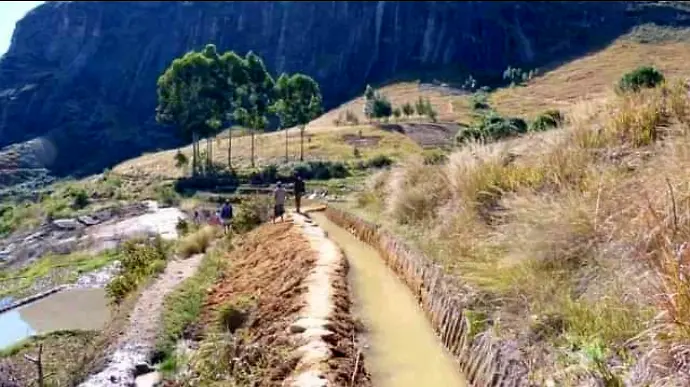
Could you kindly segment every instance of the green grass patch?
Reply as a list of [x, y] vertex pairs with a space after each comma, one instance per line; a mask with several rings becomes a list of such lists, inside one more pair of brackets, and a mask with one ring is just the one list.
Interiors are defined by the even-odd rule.
[[138, 289], [143, 283], [156, 274], [160, 273], [165, 269], [171, 246], [163, 241], [159, 236], [151, 240], [131, 240], [126, 242], [119, 250], [119, 257], [122, 264], [122, 272], [112, 280], [106, 287], [106, 292], [112, 301], [117, 304], [121, 303], [127, 296]]
[[79, 275], [99, 269], [118, 259], [118, 253], [114, 250], [108, 250], [96, 255], [92, 255], [82, 252], [77, 252], [65, 255], [48, 255], [21, 269], [0, 273], [0, 297], [7, 296], [24, 296], [40, 279], [46, 279], [55, 286], [74, 282]]
[[[174, 372], [179, 364], [179, 359], [172, 354], [176, 343], [183, 335], [186, 329], [198, 319], [201, 313], [206, 291], [225, 270], [227, 263], [221, 251], [228, 250], [219, 248], [208, 252], [202, 261], [197, 273], [183, 282], [179, 287], [165, 298], [162, 319], [162, 327], [158, 335], [156, 346], [157, 351], [163, 359], [162, 363], [165, 367], [165, 372]], [[223, 244], [229, 246], [229, 242]]]

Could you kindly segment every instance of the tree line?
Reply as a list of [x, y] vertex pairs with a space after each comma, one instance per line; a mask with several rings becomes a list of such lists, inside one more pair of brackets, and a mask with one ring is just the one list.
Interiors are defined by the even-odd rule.
[[[322, 113], [322, 97], [318, 83], [308, 76], [300, 73], [290, 74], [282, 73], [276, 81], [267, 70], [262, 59], [251, 51], [243, 57], [232, 51], [219, 54], [214, 44], [208, 44], [202, 51], [191, 51], [173, 61], [159, 78], [157, 83], [158, 105], [156, 109], [156, 119], [160, 124], [176, 126], [184, 138], [192, 141], [192, 174], [196, 175], [203, 170], [212, 170], [212, 137], [228, 127], [228, 167], [232, 170], [232, 124], [248, 128], [251, 136], [251, 166], [255, 167], [255, 134], [267, 128], [270, 116], [277, 117], [280, 125], [286, 132], [286, 162], [288, 157], [287, 128], [300, 126], [300, 162], [304, 159], [304, 133], [306, 124]], [[199, 144], [202, 138], [206, 138], [206, 168], [202, 169]]]

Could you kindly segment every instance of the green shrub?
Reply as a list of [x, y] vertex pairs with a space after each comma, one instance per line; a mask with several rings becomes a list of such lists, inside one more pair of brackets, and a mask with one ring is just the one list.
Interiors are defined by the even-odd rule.
[[125, 242], [118, 251], [118, 258], [121, 263], [121, 272], [106, 287], [106, 293], [113, 302], [118, 304], [124, 300], [129, 294], [138, 289], [139, 285], [145, 281], [153, 275], [161, 272], [165, 269], [167, 256], [167, 248], [160, 237], [157, 237], [152, 240], [132, 240]]
[[538, 116], [530, 125], [529, 130], [535, 132], [539, 132], [548, 130], [559, 126], [563, 123], [563, 118], [561, 112], [557, 110], [548, 110]]
[[162, 186], [158, 186], [154, 188], [155, 198], [157, 201], [165, 206], [174, 206], [179, 204], [180, 200], [179, 195], [175, 191], [174, 187], [167, 185]]
[[256, 227], [270, 219], [272, 211], [271, 199], [269, 197], [259, 196], [242, 202], [237, 206], [238, 210], [233, 219], [233, 228], [237, 233], [242, 233], [250, 231]]
[[82, 188], [72, 188], [67, 192], [72, 199], [72, 208], [77, 209], [82, 209], [89, 205], [89, 198], [87, 192]]
[[366, 163], [367, 167], [374, 168], [384, 168], [389, 166], [393, 164], [393, 160], [389, 157], [385, 155], [379, 155], [369, 159]]
[[456, 138], [458, 142], [463, 143], [471, 140], [480, 141], [486, 141], [497, 140], [508, 137], [526, 133], [528, 129], [528, 125], [523, 119], [515, 117], [504, 117], [494, 112], [490, 112], [492, 113], [481, 116], [478, 122], [466, 129], [459, 132]]
[[637, 91], [643, 88], [652, 88], [664, 82], [664, 77], [662, 73], [655, 68], [650, 66], [641, 66], [634, 70], [625, 74], [620, 80], [618, 84], [618, 89], [623, 92], [632, 91]]

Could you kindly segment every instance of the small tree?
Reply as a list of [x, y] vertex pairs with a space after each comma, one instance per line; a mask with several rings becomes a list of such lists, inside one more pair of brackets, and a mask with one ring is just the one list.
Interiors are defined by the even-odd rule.
[[618, 89], [623, 92], [628, 91], [637, 91], [643, 88], [652, 88], [662, 83], [665, 79], [662, 73], [655, 68], [650, 66], [643, 66], [625, 74], [620, 80], [618, 85]]
[[215, 117], [219, 112], [219, 96], [213, 93], [215, 86], [213, 77], [216, 58], [215, 46], [209, 44], [203, 52], [189, 52], [182, 57], [175, 59], [158, 80], [158, 105], [156, 109], [156, 120], [162, 124], [168, 124], [177, 126], [184, 137], [192, 139], [193, 151], [192, 158], [193, 174], [197, 174], [199, 167], [198, 160], [199, 153], [198, 144], [199, 136], [204, 136], [211, 133], [206, 121]]
[[436, 122], [438, 114], [431, 104], [429, 99], [427, 98], [426, 97], [425, 104], [425, 111], [427, 116], [434, 122]]
[[250, 129], [251, 135], [251, 166], [255, 168], [255, 140], [256, 132], [261, 131], [265, 128], [268, 122], [267, 116], [270, 113], [274, 98], [274, 80], [266, 69], [262, 59], [251, 51], [244, 57], [244, 63], [246, 74], [247, 84], [238, 107], [234, 112], [234, 118], [244, 126]]
[[364, 94], [364, 108], [363, 113], [366, 118], [371, 122], [372, 118], [374, 118], [374, 102], [376, 98], [376, 91], [369, 85], [367, 85]]
[[408, 118], [414, 114], [414, 109], [412, 105], [408, 102], [407, 102], [402, 105], [402, 113], [406, 116], [404, 117]]
[[282, 123], [289, 126], [299, 125], [300, 129], [300, 161], [304, 160], [304, 148], [303, 150], [305, 128], [308, 123], [322, 113], [322, 98], [319, 86], [312, 78], [306, 75], [297, 73], [289, 77], [285, 74], [280, 77], [276, 89], [278, 98], [273, 107], [280, 118]]
[[416, 102], [415, 105], [415, 109], [418, 116], [422, 116], [426, 115], [426, 110], [427, 106], [423, 98], [420, 96]]
[[394, 108], [392, 113], [396, 120], [399, 120], [400, 116], [401, 118], [402, 113], [400, 108], [396, 107], [397, 108]]
[[183, 153], [178, 149], [174, 157], [175, 163], [176, 168], [185, 168], [189, 165], [189, 160], [185, 154]]
[[382, 118], [387, 120], [392, 114], [393, 109], [391, 104], [385, 96], [381, 95], [377, 95], [377, 96], [373, 102], [373, 118]]

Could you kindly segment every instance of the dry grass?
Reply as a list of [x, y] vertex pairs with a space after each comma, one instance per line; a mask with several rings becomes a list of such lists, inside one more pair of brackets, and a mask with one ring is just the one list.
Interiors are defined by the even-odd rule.
[[[363, 137], [379, 137], [376, 145], [359, 147], [360, 158], [365, 159], [381, 155], [397, 158], [411, 154], [422, 153], [421, 148], [405, 135], [378, 129], [368, 125], [362, 125], [321, 130], [306, 130], [304, 145], [305, 160], [343, 160], [355, 159], [354, 148], [345, 140], [346, 136], [359, 135], [360, 131]], [[174, 157], [177, 149], [144, 155], [127, 161], [115, 167], [114, 172], [130, 175], [144, 175], [148, 177], [175, 178], [182, 176], [184, 171], [175, 167]], [[270, 164], [282, 164], [285, 160], [285, 130], [257, 136], [255, 140], [256, 164], [260, 166]], [[251, 136], [236, 137], [233, 134], [232, 157], [234, 168], [245, 168], [250, 166], [251, 144]], [[228, 140], [227, 133], [223, 133], [214, 139], [213, 160], [220, 165], [228, 165]], [[288, 150], [290, 162], [298, 160], [300, 143], [298, 129], [289, 130]], [[191, 161], [191, 145], [180, 149]], [[200, 148], [206, 150], [203, 142]]]
[[184, 258], [197, 254], [204, 253], [218, 234], [219, 232], [218, 228], [210, 225], [206, 225], [201, 228], [191, 233], [184, 236], [178, 243], [178, 253]]
[[[568, 385], [596, 376], [617, 381], [626, 376], [641, 383], [672, 375], [689, 359], [651, 356], [644, 368], [637, 361], [643, 352], [689, 341], [690, 297], [685, 245], [690, 236], [690, 138], [687, 134], [688, 91], [681, 82], [640, 93], [609, 97], [603, 104], [581, 106], [573, 111], [564, 130], [486, 146], [474, 145], [452, 154], [445, 166], [427, 166], [415, 159], [397, 167], [371, 186], [379, 192], [364, 194], [358, 203], [370, 212], [379, 208], [384, 224], [401, 232], [450, 271], [487, 295], [474, 306], [491, 316], [495, 333], [518, 340], [532, 366], [532, 377], [543, 384], [545, 375], [559, 375], [557, 379]], [[654, 368], [662, 362], [668, 372]]]
[[[621, 39], [604, 49], [563, 65], [532, 80], [525, 87], [503, 88], [491, 94], [489, 103], [501, 114], [531, 118], [548, 109], [567, 109], [584, 100], [590, 101], [608, 97], [612, 87], [624, 73], [642, 65], [652, 65], [658, 68], [668, 77], [680, 77], [690, 72], [690, 45], [686, 42], [670, 42], [658, 44], [645, 44]], [[416, 82], [406, 82], [383, 87], [379, 90], [390, 99], [395, 107], [407, 102], [414, 103], [419, 97], [428, 98], [439, 114], [439, 120], [470, 122], [472, 117], [468, 95], [451, 95], [435, 89], [429, 89]], [[363, 113], [363, 97], [358, 97], [327, 113], [310, 124], [314, 129], [329, 128], [333, 126], [334, 119], [348, 110], [357, 116], [360, 122], [366, 122]]]

